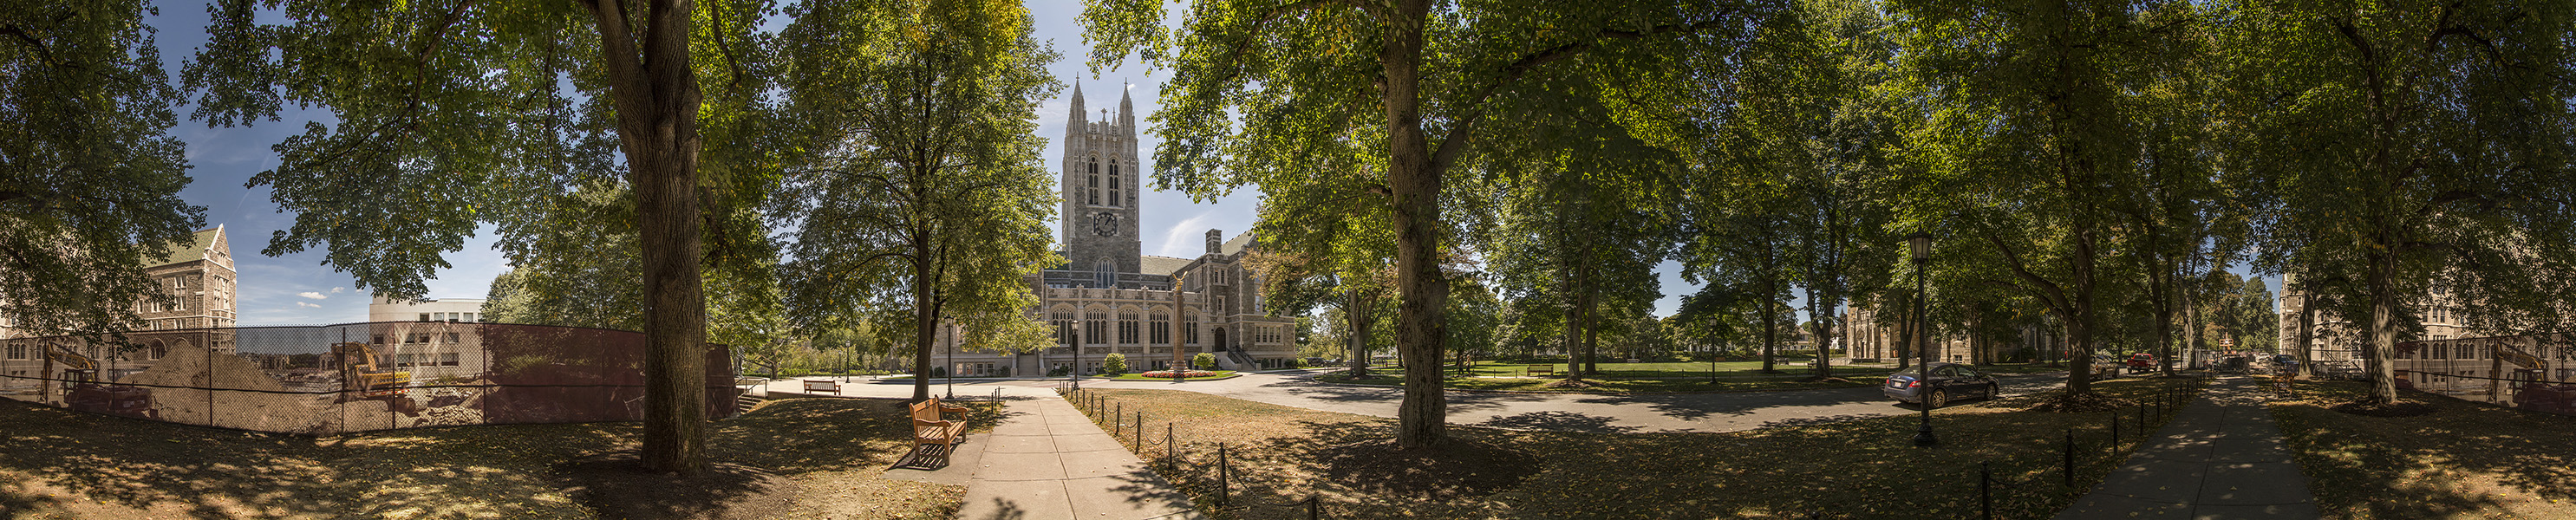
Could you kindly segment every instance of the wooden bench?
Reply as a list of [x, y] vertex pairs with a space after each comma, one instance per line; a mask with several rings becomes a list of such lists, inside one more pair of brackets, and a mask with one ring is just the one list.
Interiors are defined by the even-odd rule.
[[830, 392], [836, 395], [840, 395], [841, 391], [838, 382], [825, 380], [803, 380], [803, 390], [806, 392]]
[[951, 446], [960, 438], [967, 425], [964, 419], [949, 420], [944, 417], [944, 412], [964, 413], [968, 410], [961, 406], [955, 406], [942, 403], [935, 397], [910, 405], [911, 417], [916, 433], [916, 444]]
[[1551, 376], [1554, 374], [1553, 365], [1530, 365], [1525, 368], [1525, 375], [1530, 376]]

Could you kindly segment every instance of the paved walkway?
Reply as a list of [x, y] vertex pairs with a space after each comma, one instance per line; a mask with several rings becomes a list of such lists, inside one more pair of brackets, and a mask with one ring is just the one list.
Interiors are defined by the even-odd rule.
[[[959, 388], [958, 399], [982, 399], [992, 396], [998, 387], [1006, 404], [1001, 421], [988, 432], [968, 434], [949, 457], [947, 466], [932, 470], [899, 468], [886, 471], [887, 478], [969, 486], [958, 520], [1130, 520], [1199, 518], [1187, 496], [1175, 490], [1096, 424], [1047, 388], [1024, 386], [977, 386], [971, 394]], [[910, 385], [873, 385], [855, 382], [843, 387], [845, 396], [909, 397]], [[768, 388], [774, 398], [801, 393], [799, 385], [792, 383]]]
[[[1749, 430], [1777, 424], [1919, 413], [1910, 405], [1901, 405], [1874, 387], [1725, 393], [1684, 393], [1620, 395], [1551, 393], [1448, 392], [1446, 398], [1450, 424], [1533, 430], [1601, 432], [1723, 432]], [[1256, 373], [1218, 381], [1113, 381], [1088, 377], [1081, 385], [1090, 388], [1186, 390], [1239, 399], [1317, 410], [1394, 418], [1403, 390], [1393, 387], [1318, 383], [1310, 379], [1321, 370]], [[1053, 388], [1064, 380], [960, 380], [953, 387], [959, 398], [987, 396], [997, 387], [1018, 389]], [[2010, 396], [2054, 388], [2063, 384], [2063, 373], [2003, 377], [2003, 393]], [[910, 397], [911, 384], [854, 379], [843, 387], [848, 395]], [[772, 382], [770, 391], [794, 391], [796, 382]], [[933, 379], [932, 394], [937, 395], [950, 391], [944, 382]]]
[[2260, 401], [2261, 384], [2257, 378], [2229, 377], [2216, 380], [2200, 398], [2189, 405], [2105, 481], [2055, 518], [2062, 520], [2106, 518], [2219, 520], [2234, 519], [2318, 519], [2308, 480], [2283, 444], [2277, 424]]

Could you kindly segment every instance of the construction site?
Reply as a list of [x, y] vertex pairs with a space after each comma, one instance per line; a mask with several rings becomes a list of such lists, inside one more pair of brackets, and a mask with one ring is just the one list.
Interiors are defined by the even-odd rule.
[[[569, 327], [459, 322], [378, 322], [324, 326], [198, 329], [102, 336], [59, 336], [0, 340], [9, 356], [0, 360], [0, 397], [99, 414], [254, 431], [316, 435], [421, 427], [640, 420], [642, 416], [644, 336], [637, 332]], [[709, 345], [707, 387], [710, 418], [731, 416], [734, 388], [728, 349]]]

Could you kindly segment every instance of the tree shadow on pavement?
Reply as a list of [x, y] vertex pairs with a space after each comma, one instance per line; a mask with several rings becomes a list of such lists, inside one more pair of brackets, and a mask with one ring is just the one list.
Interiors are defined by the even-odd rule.
[[1534, 411], [1511, 416], [1495, 417], [1475, 425], [1480, 426], [1519, 430], [1557, 431], [1599, 433], [1625, 433], [1641, 430], [1636, 426], [1619, 426], [1611, 424], [1615, 419], [1588, 415], [1566, 411]]

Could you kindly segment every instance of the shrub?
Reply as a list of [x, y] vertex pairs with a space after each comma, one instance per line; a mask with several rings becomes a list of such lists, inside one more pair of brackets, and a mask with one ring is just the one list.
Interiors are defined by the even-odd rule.
[[1195, 368], [1204, 370], [1207, 369], [1213, 369], [1217, 364], [1217, 358], [1211, 353], [1202, 352], [1197, 354], [1191, 358], [1191, 365]]
[[1119, 353], [1111, 353], [1104, 358], [1101, 371], [1105, 374], [1114, 376], [1126, 373], [1127, 369], [1126, 359], [1124, 355]]
[[797, 377], [806, 376], [812, 374], [812, 370], [800, 369], [786, 369], [781, 371], [782, 375], [786, 377]]
[[1005, 366], [1003, 367], [997, 367], [993, 372], [992, 377], [1010, 377], [1011, 373], [1010, 367]]
[[928, 377], [938, 378], [947, 376], [947, 370], [943, 367], [933, 366]]
[[1069, 375], [1072, 371], [1071, 367], [1067, 366], [1058, 366], [1047, 370], [1047, 376], [1054, 377], [1060, 377]]
[[1309, 368], [1309, 361], [1305, 358], [1292, 358], [1293, 367], [1300, 369]]

